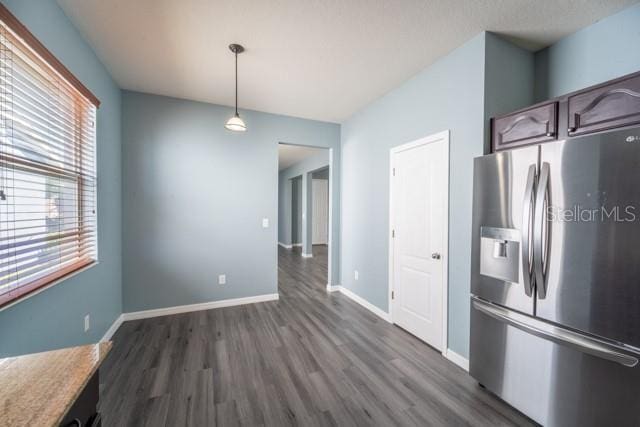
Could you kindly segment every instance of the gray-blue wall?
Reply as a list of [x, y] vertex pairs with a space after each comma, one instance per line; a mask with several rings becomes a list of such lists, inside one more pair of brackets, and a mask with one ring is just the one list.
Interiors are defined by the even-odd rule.
[[[360, 111], [342, 125], [342, 243], [341, 284], [383, 310], [388, 311], [388, 252], [389, 152], [391, 148], [444, 130], [450, 129], [449, 219], [448, 347], [462, 356], [468, 356], [469, 324], [469, 298], [472, 180], [473, 158], [484, 153], [491, 116], [525, 106], [533, 100], [533, 55], [490, 33], [482, 33], [438, 61], [402, 85]], [[359, 270], [359, 281], [354, 280], [353, 270]]]
[[[123, 178], [126, 184], [123, 188], [123, 291], [125, 312], [276, 293], [277, 287], [278, 146], [280, 142], [331, 148], [339, 159], [340, 125], [250, 111], [240, 111], [248, 126], [246, 133], [231, 133], [222, 126], [234, 111], [228, 107], [131, 92], [122, 92]], [[217, 275], [227, 274], [227, 285], [217, 285]], [[270, 227], [263, 230], [261, 223], [263, 216], [270, 219]]]
[[533, 53], [516, 46], [492, 33], [486, 33], [485, 54], [484, 110], [485, 124], [485, 152], [489, 153], [490, 133], [490, 118], [523, 108], [534, 103], [534, 74], [535, 66]]
[[561, 40], [548, 48], [539, 51], [536, 55], [536, 99], [540, 101], [554, 97], [640, 70], [640, 3], [618, 13], [603, 19]]
[[[101, 103], [97, 117], [97, 151], [99, 264], [38, 294], [0, 312], [0, 357], [88, 343], [98, 341], [122, 311], [121, 284], [121, 196], [120, 91], [93, 52], [67, 18], [54, 0], [11, 0], [3, 3], [72, 73], [100, 99]], [[84, 317], [87, 313], [91, 315], [91, 329], [84, 333]]]
[[[450, 128], [449, 275], [449, 347], [463, 356], [468, 352], [470, 251], [472, 183], [472, 162], [474, 157], [483, 154], [484, 138], [484, 75], [485, 33], [477, 36], [435, 63], [402, 85], [366, 107], [345, 122], [342, 127], [342, 141], [341, 284], [386, 312], [388, 307], [389, 152], [391, 148]], [[354, 280], [354, 270], [359, 270], [359, 281]]]

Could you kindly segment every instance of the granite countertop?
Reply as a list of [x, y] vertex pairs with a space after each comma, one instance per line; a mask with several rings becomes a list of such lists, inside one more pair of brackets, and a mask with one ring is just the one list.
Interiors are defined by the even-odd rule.
[[0, 359], [0, 426], [14, 427], [23, 426], [58, 426], [88, 382], [104, 360], [112, 345], [111, 341], [97, 344], [81, 346], [34, 354]]

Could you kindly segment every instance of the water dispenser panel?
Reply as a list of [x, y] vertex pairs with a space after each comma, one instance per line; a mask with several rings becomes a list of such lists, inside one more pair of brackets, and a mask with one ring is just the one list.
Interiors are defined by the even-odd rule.
[[489, 227], [481, 227], [480, 268], [480, 274], [497, 279], [515, 283], [519, 283], [520, 251], [520, 234], [519, 230], [513, 229]]

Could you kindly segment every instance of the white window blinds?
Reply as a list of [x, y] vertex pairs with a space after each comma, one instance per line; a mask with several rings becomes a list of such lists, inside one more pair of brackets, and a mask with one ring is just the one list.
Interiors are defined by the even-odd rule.
[[0, 306], [11, 302], [95, 261], [97, 257], [95, 144], [96, 114], [95, 100], [87, 97], [76, 87], [78, 80], [66, 78], [59, 62], [51, 60], [52, 55], [37, 40], [35, 49], [31, 33], [20, 34], [21, 26], [11, 25], [14, 19], [4, 8], [0, 13], [0, 130]]

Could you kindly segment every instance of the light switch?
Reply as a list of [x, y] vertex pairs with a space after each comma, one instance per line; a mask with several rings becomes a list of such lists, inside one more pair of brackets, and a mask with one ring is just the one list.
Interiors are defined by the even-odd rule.
[[222, 285], [226, 284], [226, 275], [224, 274], [220, 274], [218, 277], [218, 282], [221, 286]]
[[269, 219], [267, 218], [263, 218], [262, 221], [262, 227], [264, 228], [268, 228], [269, 226]]

